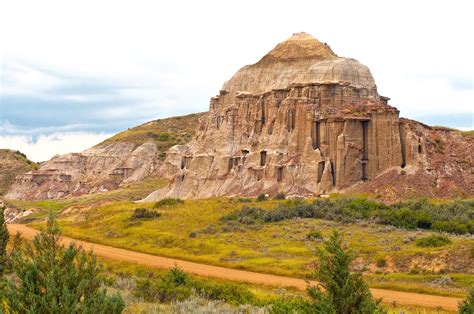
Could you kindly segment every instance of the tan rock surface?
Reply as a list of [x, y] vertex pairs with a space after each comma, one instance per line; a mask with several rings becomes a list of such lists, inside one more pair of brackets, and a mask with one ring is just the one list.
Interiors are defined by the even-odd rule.
[[177, 117], [152, 121], [120, 133], [98, 145], [83, 152], [56, 156], [41, 165], [40, 169], [17, 176], [4, 198], [11, 199], [53, 199], [112, 190], [122, 185], [142, 180], [151, 175], [157, 175], [162, 164], [167, 150], [174, 145], [188, 142], [192, 138], [197, 124], [204, 114], [193, 114], [187, 116]]
[[[172, 180], [169, 187], [152, 193], [145, 201], [153, 201], [164, 197], [201, 198], [224, 195], [231, 196], [255, 196], [261, 193], [275, 194], [282, 191], [291, 196], [311, 196], [335, 192], [344, 192], [351, 188], [364, 187], [372, 191], [377, 188], [370, 184], [393, 169], [402, 174], [402, 168], [428, 170], [432, 162], [416, 153], [419, 142], [433, 141], [428, 130], [419, 130], [417, 123], [410, 123], [399, 119], [397, 109], [387, 104], [388, 98], [379, 96], [372, 76], [368, 68], [354, 60], [336, 56], [329, 47], [307, 34], [299, 33], [277, 46], [257, 63], [244, 67], [225, 83], [219, 95], [211, 99], [207, 120], [203, 120], [198, 137], [186, 145], [174, 148], [168, 153], [161, 172]], [[462, 193], [472, 195], [472, 188], [467, 187], [473, 176], [466, 164], [461, 172], [456, 165], [458, 179], [452, 179], [445, 170], [438, 170], [434, 176], [440, 185], [450, 186], [454, 180], [464, 182], [455, 185]], [[448, 158], [443, 169], [450, 168], [452, 159]], [[416, 183], [412, 182], [412, 189], [417, 190]], [[460, 138], [451, 139], [461, 144]], [[466, 157], [470, 164], [473, 160]]]

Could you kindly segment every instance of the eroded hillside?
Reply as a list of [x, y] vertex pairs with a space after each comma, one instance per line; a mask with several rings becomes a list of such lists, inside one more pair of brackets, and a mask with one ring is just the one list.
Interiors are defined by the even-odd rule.
[[6, 198], [15, 199], [53, 199], [99, 192], [110, 191], [124, 184], [140, 181], [157, 172], [164, 159], [167, 150], [174, 145], [186, 143], [192, 139], [199, 120], [205, 114], [201, 113], [152, 121], [120, 133], [95, 146], [81, 153], [72, 153], [55, 157], [41, 165], [39, 169], [17, 176], [14, 183], [7, 193]]
[[14, 181], [16, 176], [38, 168], [38, 164], [29, 160], [25, 155], [20, 152], [7, 149], [0, 149], [0, 196], [4, 195]]

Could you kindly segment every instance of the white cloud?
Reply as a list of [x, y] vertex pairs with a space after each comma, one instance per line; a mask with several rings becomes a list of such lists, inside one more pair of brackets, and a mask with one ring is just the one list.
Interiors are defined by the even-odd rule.
[[37, 162], [49, 160], [52, 157], [57, 154], [63, 154], [71, 152], [80, 152], [97, 144], [111, 136], [111, 134], [103, 134], [79, 132], [72, 132], [68, 133], [55, 133], [47, 135], [42, 135], [35, 139], [31, 136], [15, 135], [0, 136], [0, 148], [6, 148], [14, 150], [18, 150], [27, 155], [28, 158]]
[[[468, 116], [459, 127], [467, 127], [473, 116], [474, 92], [472, 86], [474, 70], [474, 44], [472, 38], [474, 2], [467, 0], [457, 0], [455, 4], [442, 1], [369, 1], [317, 1], [313, 0], [271, 1], [240, 0], [236, 1], [156, 1], [88, 0], [76, 1], [50, 0], [36, 1], [0, 1], [0, 94], [12, 96], [27, 96], [39, 101], [39, 105], [26, 101], [23, 110], [7, 110], [11, 116], [0, 117], [25, 130], [44, 130], [44, 135], [75, 125], [74, 130], [93, 130], [86, 125], [107, 124], [107, 132], [112, 132], [111, 123], [131, 126], [154, 118], [207, 110], [209, 100], [240, 67], [257, 61], [277, 44], [295, 32], [306, 31], [329, 45], [338, 55], [356, 58], [371, 69], [381, 94], [392, 98], [391, 104], [399, 108], [403, 116], [410, 118], [432, 115], [447, 118], [436, 123], [447, 124], [449, 115]], [[47, 146], [54, 152], [58, 152], [58, 146]], [[54, 113], [48, 111], [48, 101], [54, 101], [50, 108]], [[32, 125], [21, 125], [29, 120]], [[8, 106], [14, 106], [10, 99]]]

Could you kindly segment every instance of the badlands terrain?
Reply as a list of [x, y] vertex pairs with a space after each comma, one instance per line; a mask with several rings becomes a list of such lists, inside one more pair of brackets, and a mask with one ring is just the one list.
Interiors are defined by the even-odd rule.
[[378, 94], [377, 87], [368, 67], [353, 59], [337, 56], [328, 45], [305, 33], [298, 33], [278, 45], [255, 64], [245, 66], [224, 84], [217, 95], [211, 98], [208, 112], [152, 121], [124, 131], [85, 151], [55, 157], [38, 165], [16, 152], [2, 151], [0, 157], [0, 189], [11, 231], [20, 230], [29, 238], [43, 225], [48, 212], [55, 212], [65, 236], [79, 240], [98, 255], [112, 278], [110, 288], [125, 293], [129, 312], [168, 311], [170, 305], [144, 301], [131, 293], [141, 279], [156, 275], [176, 263], [197, 278], [244, 289], [253, 297], [238, 301], [228, 299], [226, 311], [233, 311], [238, 304], [248, 304], [253, 312], [265, 312], [265, 306], [277, 298], [305, 298], [303, 280], [310, 279], [317, 260], [317, 251], [335, 228], [340, 230], [355, 256], [351, 270], [362, 272], [375, 297], [383, 297], [386, 308], [392, 311], [450, 313], [474, 284], [474, 134], [398, 117], [400, 112], [389, 103], [389, 98]]

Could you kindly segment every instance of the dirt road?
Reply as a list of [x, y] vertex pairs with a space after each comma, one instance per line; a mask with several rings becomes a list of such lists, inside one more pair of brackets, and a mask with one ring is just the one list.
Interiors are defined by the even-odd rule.
[[[154, 268], [170, 268], [176, 265], [189, 273], [207, 277], [212, 277], [229, 280], [274, 286], [287, 287], [295, 287], [302, 290], [306, 289], [307, 283], [301, 279], [252, 272], [202, 264], [146, 254], [72, 239], [63, 236], [62, 241], [64, 245], [74, 242], [87, 250], [91, 250], [97, 255], [106, 258], [128, 262]], [[395, 291], [380, 289], [370, 289], [375, 298], [383, 298], [383, 303], [391, 303], [395, 302], [400, 305], [410, 305], [426, 307], [441, 308], [452, 310], [456, 310], [460, 299], [456, 298]], [[38, 231], [23, 225], [9, 224], [8, 229], [11, 234], [21, 233], [23, 238], [31, 240]]]

